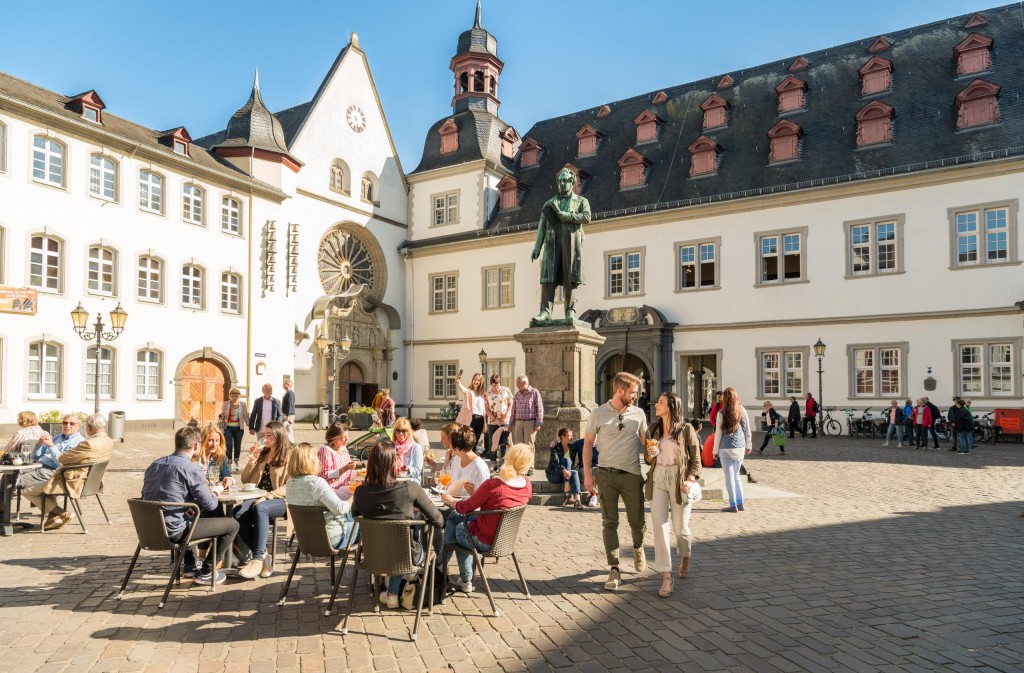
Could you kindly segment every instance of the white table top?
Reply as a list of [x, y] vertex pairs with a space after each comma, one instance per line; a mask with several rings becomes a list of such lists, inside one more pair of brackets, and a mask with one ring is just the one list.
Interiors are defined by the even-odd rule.
[[220, 503], [240, 503], [247, 500], [259, 498], [265, 496], [268, 492], [262, 489], [244, 490], [237, 488], [233, 488], [215, 495]]
[[27, 463], [29, 464], [15, 465], [0, 465], [0, 472], [21, 472], [42, 467], [42, 463]]

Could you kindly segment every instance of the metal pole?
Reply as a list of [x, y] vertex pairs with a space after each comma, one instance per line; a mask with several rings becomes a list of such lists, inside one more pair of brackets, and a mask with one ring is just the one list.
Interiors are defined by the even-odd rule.
[[94, 383], [94, 414], [98, 415], [100, 406], [99, 402], [100, 398], [100, 371], [102, 332], [103, 327], [101, 314], [97, 311], [97, 319], [95, 327], [96, 333], [96, 347], [95, 360]]
[[818, 360], [819, 367], [817, 371], [819, 380], [819, 393], [818, 402], [823, 409], [824, 405], [822, 389], [822, 376], [823, 372], [822, 367], [822, 359], [819, 355]]

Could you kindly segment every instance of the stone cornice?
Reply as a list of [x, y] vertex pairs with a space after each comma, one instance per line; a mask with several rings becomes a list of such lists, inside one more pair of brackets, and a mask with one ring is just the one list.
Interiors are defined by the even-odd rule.
[[301, 189], [296, 189], [297, 196], [298, 195], [313, 199], [342, 209], [404, 229], [409, 227], [405, 224], [372, 212], [357, 208], [336, 200], [311, 192]]

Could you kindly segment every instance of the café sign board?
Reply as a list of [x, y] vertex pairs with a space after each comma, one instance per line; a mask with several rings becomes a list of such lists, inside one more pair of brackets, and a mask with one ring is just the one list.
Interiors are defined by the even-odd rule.
[[37, 290], [30, 288], [21, 288], [5, 286], [0, 286], [0, 312], [31, 315], [35, 315], [37, 310], [38, 298]]

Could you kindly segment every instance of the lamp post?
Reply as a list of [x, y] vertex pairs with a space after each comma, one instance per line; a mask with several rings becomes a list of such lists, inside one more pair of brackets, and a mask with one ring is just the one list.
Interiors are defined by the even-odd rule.
[[[481, 375], [486, 379], [486, 375], [487, 355], [486, 351], [482, 348], [478, 355], [479, 360], [481, 367]], [[484, 386], [486, 386], [486, 380], [484, 382]]]
[[345, 357], [350, 351], [352, 341], [346, 332], [340, 342], [335, 342], [330, 339], [323, 328], [314, 341], [326, 365], [327, 361], [331, 360], [331, 368], [327, 376], [327, 404], [332, 410], [334, 403], [334, 391], [338, 357]]
[[813, 346], [814, 352], [818, 362], [818, 368], [817, 372], [819, 381], [819, 389], [818, 404], [823, 407], [824, 406], [822, 390], [822, 376], [823, 372], [822, 367], [822, 360], [826, 351], [826, 344], [819, 338]]
[[93, 326], [93, 332], [86, 332], [89, 318], [89, 314], [80, 303], [71, 313], [74, 331], [80, 338], [86, 341], [95, 340], [94, 403], [94, 414], [98, 414], [100, 407], [100, 373], [101, 349], [103, 341], [109, 342], [115, 340], [123, 331], [127, 318], [127, 314], [123, 309], [120, 303], [110, 312], [111, 332], [104, 332], [104, 325], [101, 312], [97, 311], [96, 320]]

